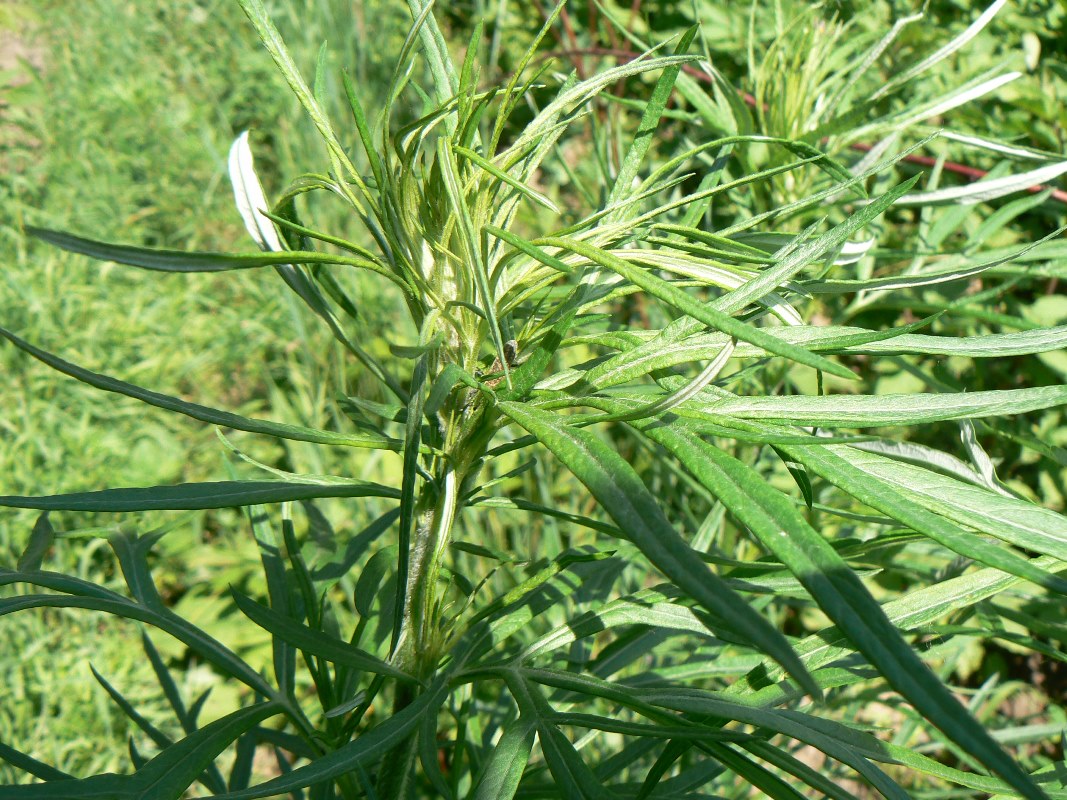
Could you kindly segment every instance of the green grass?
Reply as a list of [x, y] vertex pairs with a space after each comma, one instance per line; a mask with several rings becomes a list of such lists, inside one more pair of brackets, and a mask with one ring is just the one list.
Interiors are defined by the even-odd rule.
[[[83, 6], [62, 1], [25, 5], [3, 22], [40, 56], [41, 71], [17, 67], [13, 76], [21, 86], [11, 92], [0, 142], [0, 251], [5, 256], [0, 285], [5, 322], [28, 338], [93, 369], [193, 400], [264, 416], [274, 412], [315, 424], [326, 414], [317, 376], [337, 372], [332, 348], [308, 347], [303, 332], [309, 320], [296, 304], [266, 289], [267, 275], [175, 276], [162, 284], [146, 273], [58, 252], [22, 237], [22, 222], [62, 226], [105, 237], [182, 248], [250, 249], [224, 169], [232, 135], [248, 126], [264, 131], [258, 147], [265, 177], [289, 175], [318, 145], [236, 5], [194, 2], [155, 3], [151, 13], [121, 1]], [[7, 347], [1, 353], [0, 467], [6, 492], [27, 493], [89, 490], [110, 484], [151, 485], [210, 478], [224, 469], [226, 453], [209, 426], [145, 409], [133, 401], [107, 402], [74, 380], [55, 381], [44, 366], [31, 367]], [[118, 684], [143, 687], [153, 679], [142, 658], [129, 658], [138, 636], [135, 626], [72, 610], [44, 620], [29, 614], [5, 618], [0, 671], [13, 689], [4, 696], [0, 738], [77, 775], [113, 770], [126, 763], [125, 740], [131, 729], [88, 672], [89, 661]], [[247, 574], [248, 562], [235, 554], [189, 564], [200, 543], [233, 526], [232, 514], [194, 519], [173, 547], [166, 578], [189, 606]], [[332, 41], [358, 41], [346, 2], [286, 5], [306, 26], [310, 19]], [[55, 554], [59, 563], [81, 564], [83, 574], [114, 584], [114, 564], [100, 549], [75, 542]], [[13, 563], [35, 518], [24, 511], [0, 518], [0, 549], [5, 564]], [[290, 448], [287, 457], [298, 470], [326, 471], [314, 449]], [[358, 58], [343, 61], [364, 79], [379, 69], [374, 50], [359, 47]], [[304, 56], [311, 61], [322, 40], [310, 25]], [[270, 444], [251, 453], [269, 462], [283, 458]], [[364, 10], [378, 25], [391, 15], [365, 3]], [[114, 514], [74, 523], [114, 525]], [[356, 519], [338, 524], [342, 534], [360, 528]], [[164, 518], [150, 515], [139, 522], [149, 528]], [[2, 765], [0, 783], [16, 776]], [[46, 667], [41, 651], [58, 654]]]
[[[235, 134], [252, 126], [257, 168], [270, 197], [299, 172], [324, 168], [326, 151], [236, 5], [173, 0], [144, 11], [110, 1], [70, 14], [70, 3], [53, 1], [1, 20], [37, 44], [46, 67], [13, 94], [0, 137], [0, 240], [7, 262], [0, 278], [1, 324], [34, 344], [83, 366], [193, 402], [314, 427], [349, 430], [336, 395], [389, 399], [266, 269], [207, 275], [161, 275], [66, 254], [22, 237], [21, 223], [63, 228], [95, 239], [178, 249], [252, 252], [226, 177], [226, 153]], [[713, 604], [700, 582], [671, 571], [660, 545], [680, 529], [774, 626], [813, 648], [831, 620], [796, 582], [850, 567], [833, 589], [858, 602], [852, 568], [878, 602], [897, 610], [913, 595], [988, 574], [925, 538], [905, 538], [872, 497], [860, 503], [840, 468], [819, 460], [819, 448], [782, 444], [793, 472], [768, 448], [733, 442], [708, 426], [721, 451], [646, 430], [642, 424], [573, 428], [558, 422], [582, 401], [580, 393], [498, 406], [551, 450], [503, 457], [485, 473], [496, 502], [525, 498], [611, 529], [619, 505], [633, 499], [641, 522], [604, 562], [552, 580], [550, 591], [575, 597], [528, 624], [523, 642], [586, 611], [596, 624], [609, 599], [642, 591], [661, 580], [638, 548], [691, 597]], [[4, 494], [50, 494], [225, 478], [235, 466], [209, 426], [92, 390], [4, 346], [0, 348], [0, 472]], [[123, 752], [132, 729], [88, 675], [89, 660], [153, 721], [178, 736], [136, 643], [136, 626], [83, 612], [48, 611], [3, 616], [1, 669], [15, 692], [0, 703], [0, 740], [77, 776], [131, 768]], [[1028, 772], [1063, 762], [1054, 737], [1064, 718], [1056, 667], [1063, 658], [1058, 596], [1022, 583], [905, 626], [927, 661], [990, 730], [999, 731]], [[848, 20], [850, 7], [781, 3], [750, 20], [726, 4], [704, 3], [707, 44], [726, 80], [769, 106], [752, 120], [758, 134], [800, 137], [817, 109], [815, 82], [840, 80], [833, 55], [887, 26], [891, 5], [874, 2], [836, 34], [833, 12]], [[805, 320], [884, 330], [956, 304], [921, 333], [968, 338], [1067, 322], [1059, 285], [1065, 255], [1052, 245], [1028, 273], [1009, 263], [976, 279], [894, 294], [824, 294], [803, 305]], [[1008, 43], [1018, 33], [1042, 53], [1007, 90], [951, 112], [947, 125], [1062, 154], [1064, 109], [1045, 99], [1066, 86], [1064, 43], [1035, 20], [1062, 27], [1062, 8], [1038, 4], [1029, 12], [1011, 7], [961, 53], [940, 63], [914, 90], [933, 98], [1005, 59], [1026, 62]], [[225, 510], [190, 513], [157, 546], [152, 564], [167, 606], [227, 643], [257, 670], [271, 670], [270, 637], [236, 612], [228, 586], [258, 599], [268, 593], [241, 515]], [[1065, 383], [1064, 356], [1055, 352], [996, 359], [938, 355], [848, 356], [865, 381], [855, 385], [784, 361], [724, 370], [714, 384], [746, 396], [833, 393], [1012, 389]], [[311, 76], [320, 42], [329, 40], [323, 96], [346, 145], [355, 140], [337, 68], [347, 66], [368, 110], [382, 100], [409, 17], [393, 3], [309, 2], [270, 9], [305, 76]], [[952, 205], [892, 209], [867, 228], [881, 240], [879, 255], [827, 277], [862, 280], [931, 266], [930, 249], [978, 253], [1033, 242], [1062, 220], [1062, 203], [1024, 203], [1017, 195], [967, 210]], [[446, 561], [454, 603], [506, 591], [526, 576], [524, 564], [495, 563], [504, 553], [521, 562], [610, 541], [550, 516], [474, 507], [463, 509], [456, 538], [471, 545]], [[599, 208], [623, 162], [638, 115], [619, 102], [602, 101], [574, 128], [534, 187], [565, 207], [559, 222], [541, 208], [520, 217], [519, 233], [532, 238]], [[606, 241], [607, 255], [564, 238], [523, 244], [536, 258], [557, 245], [645, 286], [648, 295], [629, 294], [606, 316], [582, 318], [566, 343], [566, 365], [581, 371], [593, 356], [626, 362], [644, 327], [661, 328], [696, 295], [643, 277], [654, 273], [616, 261], [632, 252]], [[712, 645], [654, 651], [640, 625], [574, 642], [552, 665], [580, 664], [599, 674], [651, 680], [641, 667], [694, 672], [701, 685], [744, 697], [753, 651]], [[1058, 512], [1066, 505], [1063, 409], [1054, 407], [974, 424], [1007, 489]], [[977, 762], [875, 682], [831, 689], [817, 716], [874, 726], [882, 740], [970, 770]], [[235, 439], [254, 458], [293, 473], [348, 475], [399, 487], [412, 468], [387, 454], [362, 458], [301, 443], [246, 438]], [[489, 52], [485, 80], [512, 66], [536, 21], [531, 11], [475, 5], [440, 10], [452, 53], [462, 59], [470, 19], [483, 16], [500, 47]], [[704, 215], [716, 231], [825, 187], [825, 174], [807, 169], [717, 198]], [[300, 523], [304, 557], [319, 568], [389, 505], [322, 501], [332, 531], [315, 518]], [[358, 294], [365, 349], [390, 360], [389, 343], [414, 344], [420, 332], [395, 323], [404, 309], [395, 292], [369, 281], [349, 284]], [[543, 716], [542, 699], [507, 683], [524, 721], [537, 719], [541, 738], [528, 775], [536, 792], [550, 793], [569, 752], [544, 753], [558, 727]], [[47, 564], [119, 590], [123, 585], [110, 553], [88, 538], [60, 542]], [[696, 371], [671, 373], [674, 363], [651, 374], [657, 381], [587, 400], [579, 410], [621, 415], [679, 389]], [[902, 431], [882, 407], [861, 431], [981, 459], [981, 448], [967, 453], [951, 420]], [[342, 626], [372, 601], [379, 631], [370, 638], [385, 655], [388, 593], [349, 574], [329, 593]], [[462, 726], [509, 722], [496, 687], [457, 690], [441, 735], [459, 737]], [[670, 107], [639, 177], [709, 133]], [[572, 13], [567, 24], [554, 26], [547, 48], [621, 46], [605, 19]], [[609, 761], [625, 740], [605, 734], [580, 752], [613, 782], [642, 780], [654, 757], [638, 752], [627, 766]], [[910, 30], [862, 86], [883, 85], [900, 63], [945, 41], [939, 26], [922, 24]], [[28, 511], [0, 514], [0, 566], [12, 566], [36, 517]], [[315, 227], [362, 243], [341, 201], [330, 199], [308, 206]], [[741, 146], [723, 181], [793, 159], [778, 147]], [[1019, 164], [940, 140], [924, 151], [987, 170], [1018, 171]], [[159, 636], [162, 653], [183, 677], [187, 701], [207, 673], [180, 645]], [[774, 225], [777, 232], [799, 232], [828, 213], [835, 224], [858, 208], [837, 199]], [[722, 796], [748, 797], [766, 774], [732, 762], [733, 775], [713, 784]], [[687, 27], [688, 10], [631, 26], [638, 37], [658, 40]], [[229, 682], [217, 680], [205, 722], [249, 700]], [[957, 31], [982, 10], [932, 2], [930, 16]], [[938, 781], [890, 766], [887, 771], [916, 796], [938, 796]], [[116, 524], [131, 517], [56, 513], [57, 529]], [[645, 603], [693, 613], [670, 599], [640, 594], [617, 618], [638, 623]], [[899, 163], [869, 184], [874, 198], [918, 169]], [[826, 145], [837, 158], [854, 161], [852, 125]], [[492, 373], [492, 337], [461, 366]], [[627, 95], [645, 100], [653, 90], [656, 74], [630, 76]], [[579, 498], [561, 462], [581, 477], [608, 514]], [[1018, 541], [1014, 554], [1059, 553], [1059, 542]], [[800, 553], [777, 548], [775, 532], [786, 528], [806, 543]], [[174, 520], [165, 511], [133, 517], [142, 533]], [[754, 511], [727, 499], [731, 481], [747, 487]], [[915, 190], [960, 183], [944, 172], [922, 180]], [[894, 113], [906, 103], [898, 97], [870, 110], [871, 115]], [[453, 189], [441, 189], [439, 207], [458, 208]], [[699, 760], [682, 753], [677, 770], [697, 770]], [[1061, 536], [1060, 517], [1034, 517]], [[409, 92], [402, 112], [416, 117], [419, 103]], [[856, 139], [873, 145], [888, 124]], [[543, 107], [552, 95], [536, 88], [530, 96]], [[692, 167], [709, 172], [711, 160], [697, 156]], [[495, 708], [476, 722], [470, 707]], [[808, 488], [792, 462], [807, 464]], [[968, 293], [997, 290], [968, 305]], [[475, 781], [474, 760], [459, 781]], [[481, 595], [468, 585], [486, 574]], [[0, 784], [17, 774], [0, 766]], [[916, 125], [903, 145], [926, 133]], [[433, 229], [432, 211], [417, 224]], [[692, 177], [677, 192], [698, 189]]]

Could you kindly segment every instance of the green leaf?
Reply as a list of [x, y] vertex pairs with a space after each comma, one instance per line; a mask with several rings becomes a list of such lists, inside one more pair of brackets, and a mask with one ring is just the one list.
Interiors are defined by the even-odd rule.
[[281, 712], [281, 707], [273, 703], [263, 703], [241, 709], [213, 722], [169, 747], [150, 761], [134, 775], [133, 782], [137, 787], [135, 796], [147, 800], [179, 800], [190, 786], [205, 769], [211, 765], [216, 757], [242, 734], [265, 719]]
[[119, 488], [41, 497], [17, 496], [0, 496], [0, 506], [37, 509], [47, 511], [55, 510], [101, 512], [124, 512], [154, 510], [192, 510], [224, 508], [326, 497], [377, 497], [398, 498], [400, 493], [391, 488], [369, 483], [356, 483], [324, 485], [275, 481], [221, 481], [150, 487]]
[[843, 222], [824, 234], [801, 244], [780, 260], [772, 267], [763, 271], [740, 288], [727, 294], [712, 304], [715, 309], [725, 314], [735, 313], [779, 287], [796, 275], [808, 264], [840, 247], [855, 233], [870, 223], [901, 197], [915, 184], [919, 176], [913, 176], [863, 207]]
[[273, 690], [255, 671], [228, 649], [193, 625], [171, 613], [157, 611], [91, 585], [47, 573], [22, 573], [0, 568], [0, 586], [20, 581], [60, 591], [80, 590], [80, 595], [73, 596], [50, 594], [24, 595], [0, 601], [0, 616], [33, 608], [79, 608], [104, 612], [153, 625], [173, 636], [226, 674], [239, 680], [261, 695], [272, 696]]
[[[891, 465], [899, 462], [874, 456], [869, 460], [852, 448], [792, 446], [783, 448], [792, 457], [816, 474], [847, 492], [858, 500], [921, 533], [964, 557], [1031, 581], [1060, 593], [1067, 593], [1067, 581], [1034, 566], [1033, 562], [1002, 546], [992, 543], [954, 525], [942, 516], [928, 509], [900, 489], [908, 484], [899, 480]], [[1052, 516], [1053, 512], [1045, 512], [1040, 518], [1047, 520], [1041, 527], [1047, 534], [1059, 529], [1059, 545], [1052, 548], [1062, 557], [1067, 557], [1067, 521]], [[1006, 515], [1014, 519], [1027, 514], [1035, 507], [1012, 500], [1007, 504]], [[1050, 547], [1038, 545], [1030, 534], [1009, 535], [1008, 540], [1024, 547], [1034, 546], [1043, 551]], [[1000, 495], [982, 492], [983, 501], [975, 506], [973, 501], [960, 503], [984, 518], [983, 504]], [[962, 483], [953, 481], [943, 486], [944, 496], [963, 500], [960, 494]], [[936, 473], [921, 469], [911, 480], [928, 485]], [[862, 466], [876, 463], [883, 467], [883, 475]]]
[[546, 653], [551, 652], [581, 639], [616, 627], [628, 625], [651, 625], [662, 631], [676, 631], [692, 633], [704, 637], [710, 636], [707, 626], [688, 607], [670, 602], [665, 595], [654, 590], [646, 590], [635, 595], [618, 599], [605, 604], [602, 608], [587, 611], [567, 621], [527, 646], [516, 658], [516, 662], [526, 662]]
[[339, 748], [283, 775], [251, 788], [219, 795], [219, 800], [250, 800], [282, 795], [334, 779], [372, 763], [408, 737], [421, 721], [423, 715], [435, 713], [448, 695], [447, 680], [442, 676], [405, 708], [389, 717], [385, 722], [363, 733]]
[[[643, 114], [628, 151], [620, 167], [611, 191], [606, 203], [608, 207], [615, 205], [632, 193], [632, 184], [645, 157], [653, 141], [653, 137], [673, 90], [675, 82], [681, 70], [681, 64], [675, 64], [665, 68], [658, 79], [648, 100]], [[696, 25], [684, 33], [675, 48], [675, 55], [684, 55], [694, 40], [699, 29]], [[621, 216], [621, 209], [606, 219], [609, 223]]]
[[693, 318], [738, 340], [749, 342], [777, 355], [844, 378], [856, 379], [856, 375], [842, 366], [794, 345], [790, 345], [758, 328], [745, 324], [711, 306], [702, 304], [671, 283], [602, 249], [577, 240], [547, 237], [537, 242], [544, 245], [558, 247], [574, 252], [605, 268], [621, 275], [629, 281]]
[[400, 450], [400, 441], [381, 436], [344, 434], [264, 420], [254, 419], [188, 402], [81, 368], [30, 344], [4, 328], [0, 328], [0, 335], [22, 350], [56, 370], [96, 388], [128, 396], [153, 406], [182, 414], [201, 421], [248, 432], [264, 434], [286, 439], [332, 445]]
[[74, 777], [35, 759], [5, 744], [0, 741], [0, 759], [20, 771], [46, 782], [66, 780], [73, 780]]
[[380, 274], [384, 270], [376, 263], [364, 258], [352, 258], [335, 254], [304, 251], [261, 252], [240, 254], [176, 251], [106, 243], [81, 237], [65, 232], [26, 226], [26, 232], [56, 247], [103, 261], [110, 261], [151, 270], [178, 273], [201, 273], [297, 264], [339, 264], [370, 269]]
[[35, 571], [40, 570], [44, 557], [53, 544], [55, 537], [55, 532], [48, 519], [48, 511], [38, 517], [26, 547], [17, 562], [16, 568], [20, 571]]
[[[912, 630], [937, 620], [949, 613], [972, 606], [1006, 591], [1019, 584], [1022, 579], [998, 569], [988, 568], [914, 590], [883, 605], [883, 611], [893, 624], [903, 630]], [[851, 650], [843, 633], [835, 627], [827, 627], [799, 641], [795, 647], [807, 666], [814, 670], [850, 655]], [[779, 682], [783, 674], [779, 667], [763, 664], [753, 669], [746, 680], [734, 683], [725, 694], [747, 696], [747, 702], [753, 702], [751, 695], [755, 695], [758, 703], [770, 705], [782, 702], [790, 693], [789, 688]], [[1046, 556], [1030, 559], [1034, 569], [1061, 572], [1067, 568], [1067, 563]]]
[[911, 648], [861, 582], [825, 539], [808, 524], [788, 498], [769, 486], [756, 471], [699, 438], [686, 435], [666, 426], [638, 422], [635, 427], [676, 455], [689, 471], [705, 486], [796, 575], [827, 614], [896, 690], [952, 740], [1017, 788], [1025, 797], [1039, 798], [1043, 796], [1021, 768], [970, 715]]
[[415, 680], [404, 672], [374, 656], [346, 642], [336, 639], [321, 631], [313, 629], [256, 602], [231, 587], [231, 594], [240, 611], [262, 628], [303, 651], [332, 663], [341, 664], [363, 671], [409, 681]]
[[497, 318], [496, 299], [491, 286], [481, 244], [481, 232], [476, 230], [466, 196], [459, 178], [459, 170], [454, 151], [445, 139], [441, 139], [438, 144], [436, 165], [441, 171], [450, 204], [450, 210], [458, 224], [464, 251], [462, 259], [476, 288], [481, 311], [484, 315], [496, 352], [497, 359], [502, 366], [507, 384], [511, 385], [510, 370], [505, 352], [501, 326]]
[[559, 319], [548, 332], [539, 339], [533, 353], [512, 373], [512, 390], [507, 390], [501, 395], [505, 400], [523, 400], [536, 383], [563, 342], [567, 333], [573, 324], [581, 302], [575, 301], [565, 307]]
[[808, 426], [858, 428], [879, 426], [910, 425], [947, 420], [1013, 415], [1067, 404], [1067, 384], [1012, 390], [951, 393], [924, 393], [889, 395], [765, 396], [728, 398], [699, 404], [702, 411], [741, 418]]
[[880, 484], [892, 485], [909, 501], [908, 506], [917, 505], [944, 518], [1023, 548], [1067, 560], [1067, 519], [1061, 514], [1033, 503], [995, 493], [985, 488], [963, 482], [927, 469], [851, 448], [840, 450], [833, 446], [832, 454], [845, 459], [850, 465]]
[[511, 800], [518, 790], [522, 776], [530, 757], [535, 738], [535, 722], [527, 717], [521, 717], [506, 724], [500, 738], [494, 746], [470, 795], [470, 800]]
[[617, 453], [590, 432], [569, 427], [556, 415], [517, 403], [499, 403], [500, 410], [534, 435], [583, 483], [626, 535], [665, 576], [714, 615], [716, 627], [740, 638], [774, 657], [808, 690], [818, 696], [819, 691], [798, 661], [785, 637], [773, 627], [699, 560], [666, 518], [655, 499], [630, 465]]
[[[1014, 333], [966, 337], [938, 336], [909, 333], [900, 328], [887, 331], [877, 331], [845, 326], [790, 326], [767, 329], [770, 334], [813, 351], [876, 355], [923, 354], [980, 358], [997, 358], [1053, 351], [1067, 346], [1067, 326], [1042, 328]], [[564, 388], [581, 379], [601, 389], [628, 382], [654, 371], [712, 358], [731, 340], [724, 334], [700, 334], [677, 341], [662, 341], [655, 338], [657, 331], [642, 331], [637, 339], [641, 344], [623, 343], [615, 333], [595, 338], [585, 337], [570, 339], [569, 343], [584, 342], [629, 348], [583, 371], [563, 370], [537, 385], [543, 389]], [[738, 343], [733, 358], [764, 358], [768, 351], [747, 343]]]
[[[304, 109], [315, 125], [328, 150], [336, 174], [343, 175], [358, 186], [365, 197], [369, 195], [358, 171], [352, 163], [333, 129], [328, 117], [306, 83], [265, 8], [262, 0], [238, 0], [242, 9], [255, 28], [258, 36]], [[347, 198], [362, 215], [363, 211], [358, 200], [345, 188]]]
[[146, 734], [157, 747], [163, 750], [172, 745], [173, 741], [141, 715], [129, 701], [116, 689], [90, 664], [91, 673], [100, 685], [120, 708], [125, 716]]
[[508, 675], [508, 686], [520, 709], [521, 718], [532, 718], [535, 723], [542, 752], [552, 774], [556, 787], [564, 797], [576, 800], [609, 800], [615, 796], [598, 779], [582, 759], [573, 745], [551, 721], [554, 711], [543, 696], [539, 687], [522, 678]]
[[513, 176], [495, 166], [492, 162], [470, 149], [459, 145], [452, 145], [455, 152], [504, 183], [540, 205], [557, 214], [562, 212], [552, 200], [542, 193], [535, 190], [517, 179]]
[[[872, 735], [835, 722], [792, 710], [759, 708], [736, 702], [719, 693], [689, 687], [640, 688], [607, 681], [588, 675], [557, 670], [522, 668], [517, 670], [524, 679], [584, 696], [599, 697], [632, 710], [655, 721], [677, 725], [688, 719], [714, 719], [707, 727], [721, 729], [721, 720], [732, 720], [779, 733], [814, 747], [831, 757], [851, 767], [885, 791], [891, 792], [892, 783], [871, 761], [891, 761], [884, 752], [881, 742]], [[907, 796], [897, 792], [894, 796], [907, 800]]]
[[0, 800], [70, 800], [74, 798], [89, 800], [179, 800], [216, 757], [246, 731], [265, 719], [280, 713], [281, 707], [273, 703], [262, 703], [241, 709], [217, 720], [165, 749], [132, 775], [99, 775], [84, 779], [52, 780], [46, 783], [21, 786], [0, 786]]

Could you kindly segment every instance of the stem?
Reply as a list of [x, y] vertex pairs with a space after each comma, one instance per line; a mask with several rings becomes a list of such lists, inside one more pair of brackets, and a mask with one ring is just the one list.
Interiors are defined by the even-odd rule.
[[420, 678], [432, 670], [437, 658], [434, 639], [437, 629], [436, 610], [437, 604], [437, 584], [443, 552], [447, 548], [458, 507], [460, 478], [452, 465], [445, 462], [439, 493], [432, 494], [430, 489], [424, 490], [423, 498], [427, 504], [432, 500], [433, 507], [423, 512], [416, 530], [411, 554], [404, 613], [405, 640], [402, 646], [402, 659], [414, 668], [414, 674]]

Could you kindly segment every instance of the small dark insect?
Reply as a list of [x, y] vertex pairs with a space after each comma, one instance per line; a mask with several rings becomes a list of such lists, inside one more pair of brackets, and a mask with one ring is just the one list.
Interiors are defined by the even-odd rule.
[[[504, 345], [504, 355], [508, 368], [516, 366], [518, 353], [518, 345], [516, 340], [510, 339]], [[486, 373], [491, 374], [502, 371], [504, 367], [499, 357], [497, 357]], [[489, 388], [496, 388], [505, 378], [501, 376], [485, 382]]]

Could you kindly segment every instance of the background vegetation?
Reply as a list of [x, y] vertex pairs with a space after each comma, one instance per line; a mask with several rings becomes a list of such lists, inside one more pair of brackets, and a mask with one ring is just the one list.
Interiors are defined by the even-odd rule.
[[[227, 150], [238, 131], [254, 129], [258, 169], [269, 190], [321, 162], [321, 145], [235, 3], [182, 0], [145, 5], [108, 0], [84, 5], [51, 0], [0, 5], [0, 24], [19, 38], [25, 61], [4, 65], [8, 86], [0, 119], [0, 304], [5, 328], [78, 364], [205, 404], [312, 426], [330, 426], [338, 386], [357, 394], [362, 378], [318, 332], [298, 301], [277, 291], [274, 276], [259, 271], [164, 277], [63, 253], [23, 237], [22, 223], [67, 229], [100, 239], [183, 249], [248, 250], [225, 172]], [[4, 347], [0, 356], [0, 473], [5, 494], [41, 494], [219, 478], [232, 460], [208, 426], [109, 399]], [[0, 618], [0, 740], [76, 775], [128, 770], [127, 737], [141, 737], [88, 674], [88, 663], [127, 691], [153, 725], [179, 734], [140, 650], [135, 625], [92, 613], [49, 610]], [[1031, 772], [1063, 763], [1064, 632], [1055, 601], [1036, 589], [1018, 589], [979, 608], [978, 617], [1004, 628], [997, 638], [960, 636], [955, 618], [917, 633], [931, 663]], [[853, 36], [885, 30], [909, 9], [903, 3], [762, 4], [752, 13], [710, 1], [696, 4], [703, 37], [725, 79], [749, 95], [756, 130], [771, 135], [803, 135], [822, 81], [835, 71]], [[1067, 151], [1067, 5], [1053, 2], [1009, 4], [979, 37], [924, 76], [920, 90], [933, 98], [1006, 61], [1024, 77], [951, 112], [951, 128], [1056, 153]], [[137, 527], [177, 526], [185, 533], [162, 540], [155, 565], [166, 602], [252, 659], [269, 662], [269, 635], [238, 623], [227, 586], [258, 595], [263, 591], [254, 548], [236, 512], [139, 515]], [[915, 293], [905, 301], [889, 296], [809, 312], [838, 323], [882, 329], [913, 321], [971, 293], [982, 298], [934, 324], [933, 332], [968, 336], [1067, 322], [1061, 251], [1025, 269]], [[411, 19], [397, 2], [274, 3], [274, 18], [305, 72], [311, 72], [321, 42], [328, 41], [331, 67], [349, 67], [368, 107], [379, 97]], [[1067, 206], [1060, 196], [1013, 195], [978, 208], [894, 209], [881, 224], [881, 246], [921, 261], [916, 245], [965, 252], [1033, 242], [1062, 223]], [[996, 474], [1009, 490], [1059, 512], [1065, 505], [1063, 410], [1056, 408], [978, 426], [978, 441], [996, 458]], [[1055, 352], [993, 360], [913, 357], [882, 361], [865, 377], [868, 392], [922, 391], [932, 375], [942, 386], [999, 389], [1067, 383], [1067, 356]], [[597, 203], [602, 163], [616, 158], [634, 118], [626, 98], [647, 96], [651, 79], [620, 85], [618, 101], [597, 104], [562, 160], [571, 170], [545, 173], [546, 191], [565, 190], [575, 216]], [[485, 78], [506, 72], [540, 20], [536, 5], [451, 3], [439, 17], [460, 55], [475, 20], [485, 19], [490, 43]], [[636, 52], [595, 6], [578, 5], [554, 29], [545, 49], [587, 76]], [[839, 696], [833, 713], [949, 762], [959, 757], [897, 704], [859, 690]], [[925, 23], [908, 29], [866, 84], [875, 86], [915, 53], [931, 51], [982, 11], [970, 3], [932, 2]], [[119, 585], [114, 561], [91, 530], [116, 518], [57, 514], [56, 527], [85, 529], [85, 536], [59, 540], [51, 562], [76, 575]], [[874, 583], [883, 601], [966, 571], [967, 565], [917, 547], [902, 549]], [[998, 174], [1016, 169], [998, 154], [938, 141], [920, 152], [936, 162], [900, 164], [898, 178], [925, 169], [925, 188], [962, 183], [951, 162]], [[690, 3], [650, 2], [616, 9], [639, 38], [660, 41], [687, 28], [695, 15]], [[233, 707], [233, 691], [163, 636], [156, 640], [189, 697], [213, 686], [206, 718]], [[521, 517], [502, 510], [487, 517], [493, 542], [531, 556], [534, 543], [560, 541], [560, 529]], [[249, 455], [284, 469], [319, 474], [347, 471], [317, 447], [266, 443]], [[13, 565], [36, 516], [6, 510], [0, 517], [0, 555]], [[541, 463], [525, 478], [546, 504], [565, 503], [574, 479]], [[826, 619], [800, 599], [773, 611], [783, 630], [796, 637], [821, 627]], [[322, 503], [340, 542], [348, 541], [381, 511]], [[737, 199], [750, 214], [801, 196], [811, 187], [781, 181]], [[654, 488], [677, 480], [640, 445], [620, 435], [619, 443]], [[844, 161], [878, 142], [878, 132], [857, 122], [830, 143]], [[943, 422], [922, 428], [911, 440], [962, 455], [959, 426]], [[362, 305], [369, 330], [393, 324], [396, 302], [366, 286]], [[726, 527], [720, 550], [741, 561], [761, 554]], [[630, 321], [658, 326], [655, 309], [626, 299], [620, 312]], [[345, 119], [344, 94], [333, 68], [327, 93], [336, 119]], [[671, 510], [700, 527], [706, 510], [679, 497]], [[821, 526], [827, 536], [861, 536], [861, 528], [845, 518]], [[779, 389], [814, 391], [803, 375], [771, 375]], [[345, 231], [344, 215], [323, 205], [319, 228]], [[664, 160], [679, 146], [669, 125], [653, 156]], [[308, 556], [328, 559], [329, 544], [310, 535]], [[785, 469], [765, 463], [767, 480], [790, 487]], [[773, 167], [778, 154], [753, 151], [752, 164]], [[15, 782], [17, 773], [0, 763], [0, 783]], [[382, 462], [362, 467], [399, 481]], [[747, 797], [740, 784], [715, 791]], [[923, 119], [915, 138], [941, 122]], [[933, 781], [914, 791], [942, 791]]]

